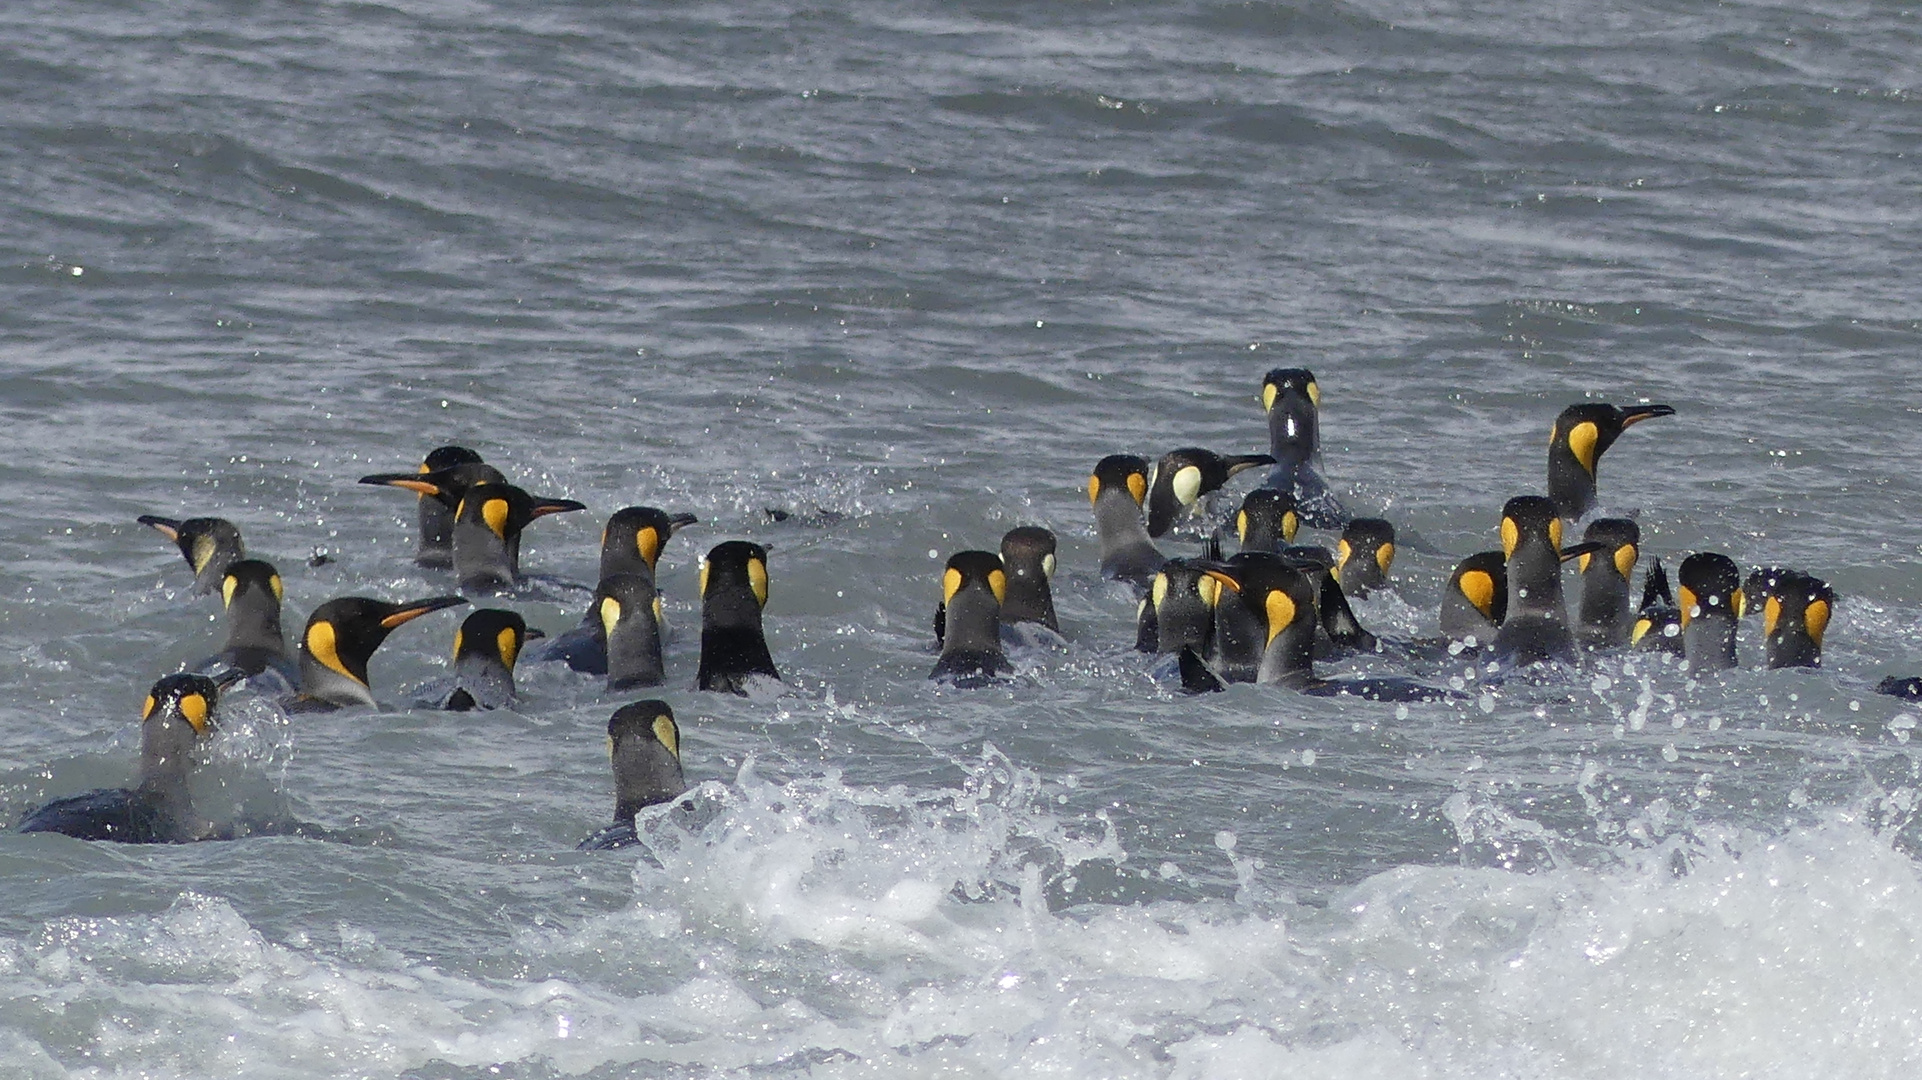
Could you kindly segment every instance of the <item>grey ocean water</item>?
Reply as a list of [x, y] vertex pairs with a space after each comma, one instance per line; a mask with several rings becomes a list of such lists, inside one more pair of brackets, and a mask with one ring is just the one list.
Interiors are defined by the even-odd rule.
[[[411, 566], [411, 497], [352, 482], [459, 441], [535, 491], [589, 506], [530, 528], [527, 566], [554, 580], [510, 605], [552, 633], [579, 617], [605, 515], [634, 502], [700, 515], [661, 564], [677, 632], [667, 662], [695, 792], [692, 810], [644, 817], [645, 854], [572, 851], [612, 810], [602, 733], [617, 699], [571, 673], [526, 667], [520, 711], [452, 716], [409, 708], [415, 689], [444, 672], [457, 612], [402, 627], [372, 664], [382, 711], [287, 719], [258, 699], [227, 702], [208, 797], [287, 810], [353, 842], [276, 837], [155, 849], [0, 836], [0, 1075], [31, 1077], [378, 1076], [1783, 1077], [1912, 1075], [1922, 1060], [1922, 912], [1914, 710], [1869, 691], [1883, 674], [1922, 670], [1917, 511], [1922, 16], [1898, 4], [885, 3], [21, 2], [0, 19], [0, 816], [128, 776], [149, 683], [215, 648], [217, 608], [138, 514], [229, 516], [285, 576], [294, 622], [331, 595], [428, 596], [453, 584]], [[1260, 375], [1292, 364], [1314, 368], [1323, 390], [1326, 473], [1345, 498], [1456, 554], [1493, 546], [1501, 502], [1540, 489], [1549, 421], [1575, 400], [1666, 401], [1679, 414], [1632, 430], [1602, 463], [1604, 503], [1640, 514], [1648, 556], [1708, 548], [1821, 573], [1842, 596], [1822, 672], [1763, 672], [1751, 623], [1741, 671], [1710, 679], [1615, 656], [1555, 678], [1407, 708], [1243, 686], [1203, 701], [1171, 694], [1130, 651], [1132, 597], [1098, 579], [1086, 473], [1105, 453], [1261, 449]], [[967, 692], [925, 682], [941, 559], [1023, 522], [1057, 530], [1066, 653], [1039, 655], [1011, 686]], [[773, 546], [770, 636], [790, 692], [751, 700], [693, 693], [698, 557], [733, 536]], [[1403, 548], [1396, 592], [1359, 605], [1385, 635], [1427, 634], [1450, 559]]]

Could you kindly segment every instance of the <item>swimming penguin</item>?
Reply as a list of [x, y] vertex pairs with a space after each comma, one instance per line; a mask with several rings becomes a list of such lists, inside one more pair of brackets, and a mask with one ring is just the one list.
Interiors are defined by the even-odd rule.
[[1169, 559], [1157, 573], [1138, 613], [1137, 651], [1177, 655], [1183, 648], [1191, 647], [1204, 654], [1208, 651], [1214, 626], [1214, 609], [1219, 582], [1205, 569], [1210, 560]]
[[484, 467], [468, 464], [428, 473], [375, 474], [361, 478], [359, 483], [406, 488], [436, 499], [452, 510], [451, 539], [453, 567], [463, 590], [485, 593], [511, 588], [520, 581], [520, 534], [534, 519], [551, 514], [585, 509], [585, 505], [573, 500], [535, 497], [515, 485], [476, 478]]
[[484, 607], [471, 613], [456, 630], [454, 641], [454, 686], [437, 703], [438, 708], [451, 711], [508, 708], [518, 701], [513, 669], [526, 641], [544, 636], [540, 630], [528, 627], [522, 617], [510, 611]]
[[1088, 491], [1102, 548], [1100, 572], [1104, 578], [1127, 581], [1144, 590], [1166, 558], [1153, 545], [1143, 524], [1142, 505], [1148, 491], [1148, 462], [1135, 455], [1117, 454], [1102, 458], [1089, 478]]
[[1627, 428], [1646, 419], [1674, 415], [1675, 409], [1666, 405], [1646, 405], [1623, 407], [1600, 403], [1570, 405], [1559, 414], [1551, 431], [1548, 461], [1548, 490], [1561, 516], [1570, 520], [1579, 520], [1595, 507], [1598, 459]]
[[638, 843], [635, 820], [638, 812], [645, 807], [673, 800], [688, 790], [680, 758], [680, 733], [671, 708], [664, 701], [649, 699], [623, 706], [612, 715], [608, 724], [608, 751], [615, 778], [616, 798], [615, 823], [578, 844], [578, 850], [611, 850]]
[[[450, 568], [453, 564], [452, 545], [453, 505], [423, 492], [417, 492], [419, 537], [415, 564], [429, 568]], [[458, 477], [462, 487], [485, 482], [506, 483], [506, 477], [493, 467], [486, 465], [477, 452], [461, 446], [447, 445], [435, 449], [427, 455], [419, 469], [419, 474], [442, 473]]]
[[1482, 646], [1492, 645], [1499, 627], [1507, 615], [1508, 604], [1506, 559], [1502, 551], [1484, 551], [1466, 557], [1457, 564], [1444, 591], [1440, 612], [1440, 627], [1443, 634], [1456, 641]]
[[79, 839], [140, 843], [181, 843], [209, 837], [209, 825], [194, 814], [188, 784], [197, 746], [211, 734], [213, 712], [220, 692], [245, 676], [233, 670], [216, 678], [186, 673], [166, 676], [153, 685], [142, 710], [141, 758], [134, 788], [98, 790], [50, 802], [25, 817], [18, 832], [55, 832]]
[[1161, 537], [1172, 528], [1178, 516], [1193, 511], [1203, 496], [1220, 489], [1230, 478], [1257, 465], [1274, 464], [1276, 459], [1266, 454], [1224, 456], [1203, 448], [1187, 447], [1174, 450], [1162, 456], [1154, 467], [1146, 501], [1147, 531], [1150, 537]]
[[425, 614], [468, 602], [463, 596], [440, 596], [399, 604], [352, 596], [329, 600], [318, 607], [308, 619], [298, 651], [301, 680], [300, 693], [291, 707], [296, 711], [317, 711], [356, 706], [378, 707], [369, 687], [367, 668], [370, 657], [393, 629]]
[[1588, 524], [1583, 540], [1603, 545], [1596, 552], [1578, 557], [1577, 564], [1581, 590], [1577, 614], [1578, 637], [1582, 645], [1595, 649], [1618, 648], [1629, 644], [1637, 613], [1630, 603], [1630, 580], [1639, 555], [1640, 533], [1637, 523], [1627, 518], [1599, 518]]
[[1780, 571], [1768, 577], [1761, 595], [1764, 618], [1766, 666], [1771, 669], [1820, 666], [1822, 641], [1833, 610], [1834, 592], [1827, 583], [1815, 577], [1795, 571]]
[[659, 557], [668, 539], [684, 527], [698, 523], [696, 516], [688, 513], [670, 514], [653, 507], [631, 506], [617, 511], [609, 518], [603, 531], [599, 571], [599, 577], [603, 579], [615, 574], [634, 573], [653, 578]]
[[1002, 624], [1037, 623], [1059, 634], [1059, 626], [1053, 602], [1050, 582], [1056, 563], [1057, 538], [1050, 530], [1036, 526], [1021, 526], [1008, 531], [1001, 540], [1000, 556], [1006, 575], [1006, 592], [999, 612]]
[[220, 653], [194, 666], [197, 672], [205, 674], [238, 670], [250, 683], [253, 690], [269, 696], [285, 696], [296, 692], [300, 682], [299, 668], [286, 644], [281, 624], [283, 584], [274, 566], [261, 560], [243, 559], [230, 564], [220, 586], [226, 613], [227, 637]]
[[152, 528], [176, 544], [195, 574], [195, 593], [210, 593], [217, 590], [227, 569], [232, 563], [246, 557], [239, 529], [227, 519], [207, 517], [178, 520], [143, 514], [137, 522]]
[[1349, 651], [1376, 652], [1380, 639], [1360, 625], [1334, 572], [1337, 565], [1337, 554], [1317, 545], [1286, 545], [1278, 552], [1286, 563], [1306, 576], [1317, 597], [1317, 610], [1321, 632], [1317, 637], [1317, 656], [1324, 659], [1333, 658]]
[[1000, 641], [1001, 608], [1006, 592], [1007, 577], [1000, 556], [986, 551], [961, 551], [948, 558], [942, 581], [944, 621], [940, 656], [928, 678], [952, 679], [962, 684], [1007, 672], [1011, 668]]
[[1677, 581], [1684, 653], [1691, 674], [1696, 675], [1736, 667], [1736, 624], [1746, 608], [1739, 568], [1726, 554], [1699, 552], [1686, 557], [1678, 569]]
[[1518, 667], [1545, 661], [1575, 662], [1575, 643], [1567, 621], [1561, 581], [1561, 562], [1597, 550], [1599, 544], [1585, 543], [1562, 549], [1562, 522], [1554, 502], [1542, 496], [1518, 496], [1504, 505], [1501, 530], [1506, 565], [1508, 613], [1494, 637], [1495, 656]]
[[1293, 492], [1272, 488], [1257, 488], [1245, 496], [1233, 519], [1240, 551], [1278, 551], [1295, 540], [1300, 524], [1299, 508]]
[[1312, 373], [1304, 368], [1277, 368], [1266, 373], [1262, 386], [1262, 403], [1267, 416], [1274, 467], [1261, 486], [1285, 491], [1297, 499], [1303, 519], [1314, 528], [1339, 529], [1349, 518], [1349, 514], [1316, 471], [1319, 461], [1319, 387]]
[[1392, 523], [1380, 518], [1354, 518], [1345, 527], [1337, 548], [1335, 565], [1332, 572], [1335, 579], [1348, 595], [1365, 598], [1371, 591], [1388, 585], [1388, 574], [1395, 555], [1395, 531]]
[[766, 549], [759, 544], [739, 540], [723, 542], [711, 549], [701, 567], [700, 588], [703, 604], [703, 624], [697, 684], [699, 689], [746, 695], [749, 676], [762, 675], [779, 680], [765, 637], [762, 616], [769, 592]]
[[662, 685], [665, 679], [661, 629], [663, 614], [662, 603], [652, 577], [633, 573], [622, 573], [605, 576], [597, 588], [592, 609], [601, 626], [606, 658], [607, 689], [614, 690]]
[[1681, 614], [1670, 588], [1668, 576], [1659, 559], [1654, 559], [1645, 574], [1643, 596], [1630, 632], [1630, 644], [1638, 650], [1657, 652], [1679, 657], [1684, 655]]

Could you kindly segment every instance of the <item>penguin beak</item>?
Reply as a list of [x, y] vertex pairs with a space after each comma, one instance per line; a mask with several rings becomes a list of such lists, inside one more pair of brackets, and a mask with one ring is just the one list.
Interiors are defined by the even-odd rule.
[[368, 475], [359, 479], [358, 483], [371, 485], [390, 486], [411, 490], [423, 495], [438, 496], [442, 494], [441, 486], [422, 478], [419, 474], [398, 473]]
[[181, 522], [175, 519], [169, 519], [152, 515], [143, 515], [137, 518], [137, 523], [153, 528], [171, 541], [178, 541]]
[[1624, 429], [1647, 419], [1674, 415], [1676, 411], [1673, 407], [1660, 404], [1627, 407], [1620, 410], [1620, 426]]
[[565, 499], [537, 499], [534, 504], [531, 511], [531, 516], [536, 518], [550, 514], [575, 511], [586, 510], [585, 504], [577, 501]]
[[1604, 550], [1606, 545], [1600, 542], [1588, 541], [1560, 549], [1560, 559], [1564, 562]]
[[668, 532], [669, 536], [680, 529], [698, 523], [698, 518], [694, 515], [689, 513], [671, 514], [668, 520]]
[[470, 602], [465, 597], [455, 596], [441, 596], [413, 602], [403, 606], [398, 610], [380, 620], [380, 626], [390, 630], [428, 613]]
[[223, 692], [247, 678], [246, 672], [239, 668], [230, 668], [216, 675], [211, 677], [217, 689]]
[[546, 633], [539, 628], [530, 626], [526, 628], [523, 636], [525, 640], [534, 640], [543, 639], [547, 637]]

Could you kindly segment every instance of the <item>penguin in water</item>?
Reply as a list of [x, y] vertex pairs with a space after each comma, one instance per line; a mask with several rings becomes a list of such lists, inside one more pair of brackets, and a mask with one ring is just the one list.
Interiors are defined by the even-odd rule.
[[1507, 617], [1508, 602], [1506, 558], [1502, 551], [1484, 551], [1466, 557], [1457, 564], [1444, 591], [1439, 617], [1441, 633], [1452, 640], [1476, 646], [1492, 645], [1501, 624]]
[[608, 751], [615, 779], [616, 803], [614, 823], [581, 842], [576, 850], [613, 850], [638, 843], [635, 816], [645, 807], [670, 801], [688, 791], [680, 756], [680, 732], [671, 708], [664, 701], [649, 699], [623, 706], [612, 715], [608, 724]]
[[1360, 625], [1334, 572], [1338, 557], [1326, 548], [1314, 545], [1288, 545], [1279, 554], [1286, 563], [1305, 575], [1318, 596], [1317, 608], [1321, 633], [1317, 638], [1317, 657], [1329, 659], [1350, 651], [1372, 652], [1378, 649], [1379, 639]]
[[1217, 626], [1228, 631], [1217, 647], [1215, 670], [1210, 670], [1193, 648], [1183, 648], [1180, 663], [1184, 690], [1194, 693], [1220, 690], [1224, 680], [1283, 686], [1314, 696], [1355, 696], [1371, 700], [1406, 702], [1441, 700], [1461, 695], [1402, 678], [1366, 678], [1320, 679], [1312, 671], [1317, 627], [1317, 590], [1309, 576], [1273, 556], [1256, 555], [1210, 570], [1217, 582]]
[[220, 653], [195, 665], [194, 671], [205, 675], [236, 670], [250, 683], [250, 688], [267, 696], [281, 697], [293, 694], [300, 684], [299, 668], [286, 644], [281, 624], [283, 584], [274, 566], [261, 560], [245, 559], [230, 564], [220, 586], [226, 615], [227, 636]]
[[1166, 535], [1180, 515], [1193, 512], [1203, 497], [1223, 487], [1230, 478], [1256, 466], [1274, 464], [1276, 459], [1266, 454], [1224, 456], [1203, 448], [1187, 447], [1174, 450], [1162, 456], [1154, 467], [1146, 500], [1147, 532], [1151, 538]]
[[212, 733], [214, 709], [220, 692], [245, 676], [233, 670], [216, 678], [186, 673], [166, 676], [153, 685], [143, 707], [141, 755], [135, 787], [99, 790], [50, 802], [28, 815], [19, 825], [18, 832], [53, 832], [84, 840], [101, 840], [128, 843], [179, 843], [212, 838], [211, 827], [194, 814], [188, 784], [198, 746]]
[[1562, 549], [1562, 521], [1552, 500], [1541, 496], [1518, 496], [1504, 505], [1501, 527], [1507, 581], [1508, 613], [1494, 637], [1495, 658], [1519, 667], [1546, 661], [1576, 662], [1575, 642], [1568, 624], [1561, 581], [1561, 562], [1598, 550], [1599, 544], [1587, 542]]
[[1598, 518], [1589, 523], [1583, 540], [1602, 545], [1597, 551], [1578, 557], [1577, 564], [1581, 590], [1577, 613], [1578, 636], [1582, 645], [1592, 649], [1617, 648], [1628, 645], [1637, 614], [1631, 603], [1631, 577], [1639, 555], [1640, 531], [1635, 521], [1624, 518]]
[[1220, 561], [1218, 553], [1211, 559], [1170, 559], [1156, 575], [1138, 613], [1137, 651], [1167, 655], [1177, 654], [1184, 648], [1192, 648], [1205, 655], [1209, 649], [1214, 628], [1214, 609], [1219, 582], [1207, 572], [1207, 566]]
[[1692, 676], [1737, 667], [1736, 645], [1737, 623], [1746, 608], [1739, 568], [1728, 556], [1712, 552], [1699, 552], [1686, 557], [1678, 569], [1677, 579], [1683, 649]]
[[1760, 597], [1764, 623], [1766, 667], [1770, 669], [1820, 666], [1822, 641], [1833, 610], [1834, 594], [1828, 583], [1805, 573], [1769, 567], [1753, 596], [1745, 586], [1745, 601], [1752, 606], [1756, 597]]
[[1645, 575], [1643, 595], [1630, 635], [1630, 643], [1635, 649], [1680, 657], [1684, 655], [1681, 614], [1671, 591], [1667, 573], [1659, 559], [1654, 559]]
[[493, 481], [474, 482], [475, 466], [462, 465], [439, 471], [419, 474], [376, 474], [361, 478], [359, 483], [406, 488], [437, 499], [452, 511], [451, 538], [453, 567], [464, 591], [490, 593], [513, 588], [521, 580], [520, 549], [522, 530], [536, 518], [556, 513], [584, 510], [586, 505], [573, 500], [535, 497], [515, 485]]
[[610, 691], [663, 685], [665, 678], [661, 629], [663, 618], [662, 603], [651, 574], [619, 573], [604, 577], [597, 588], [592, 611], [601, 625], [608, 687]]
[[1128, 581], [1139, 589], [1145, 589], [1166, 559], [1155, 547], [1143, 523], [1142, 508], [1148, 489], [1148, 462], [1139, 456], [1120, 454], [1102, 458], [1089, 478], [1088, 491], [1102, 548], [1100, 572], [1105, 579]]
[[943, 574], [943, 620], [940, 657], [928, 678], [952, 680], [958, 685], [976, 685], [1011, 668], [1000, 641], [1001, 609], [1006, 593], [1007, 577], [1000, 556], [986, 551], [962, 551], [950, 556]]
[[1293, 493], [1275, 488], [1257, 488], [1245, 496], [1233, 519], [1239, 550], [1276, 552], [1294, 541], [1300, 527], [1300, 510]]
[[462, 596], [440, 596], [399, 604], [352, 596], [333, 599], [319, 606], [308, 619], [298, 651], [301, 680], [300, 694], [294, 699], [289, 711], [326, 711], [341, 707], [378, 707], [369, 687], [367, 664], [373, 653], [394, 629], [425, 614], [469, 602]]
[[1628, 427], [1648, 419], [1674, 415], [1673, 407], [1658, 404], [1623, 407], [1600, 403], [1570, 405], [1559, 414], [1551, 431], [1548, 460], [1548, 490], [1560, 516], [1576, 522], [1589, 513], [1596, 505], [1597, 469], [1600, 457]]
[[512, 707], [518, 700], [514, 677], [516, 661], [528, 640], [543, 637], [541, 630], [528, 627], [522, 617], [513, 612], [494, 608], [482, 608], [471, 613], [456, 630], [453, 650], [454, 686], [435, 701], [435, 707], [450, 711], [486, 710]]
[[700, 588], [703, 605], [703, 623], [697, 685], [700, 690], [746, 694], [749, 677], [759, 675], [779, 680], [764, 634], [763, 612], [769, 593], [766, 548], [759, 544], [738, 540], [724, 542], [711, 549], [701, 567]]
[[1319, 386], [1310, 370], [1299, 368], [1275, 368], [1264, 376], [1261, 393], [1270, 433], [1270, 454], [1276, 463], [1261, 486], [1280, 490], [1296, 497], [1306, 524], [1323, 529], [1340, 528], [1350, 516], [1317, 471], [1320, 455], [1319, 428]]
[[[658, 561], [668, 540], [683, 528], [699, 522], [693, 514], [669, 514], [655, 507], [631, 506], [614, 512], [603, 529], [601, 549], [599, 579], [603, 585], [612, 575], [635, 574], [654, 582]], [[604, 675], [608, 673], [605, 629], [598, 592], [577, 626], [546, 643], [530, 660], [563, 662], [572, 670], [587, 674]], [[667, 624], [657, 602], [656, 607], [656, 628], [663, 643], [667, 640]]]
[[1033, 622], [1059, 634], [1059, 626], [1052, 598], [1051, 579], [1056, 563], [1057, 538], [1051, 530], [1036, 526], [1021, 526], [1008, 531], [1001, 540], [1000, 556], [1006, 575], [1005, 596], [1000, 608], [1000, 619], [1004, 627]]
[[[444, 569], [453, 567], [452, 539], [453, 507], [424, 491], [417, 493], [419, 537], [415, 562], [421, 567]], [[506, 476], [487, 464], [476, 451], [456, 445], [446, 445], [431, 451], [420, 466], [419, 473], [443, 473], [456, 478], [463, 487], [483, 483], [506, 483]]]
[[1333, 577], [1347, 594], [1365, 598], [1370, 592], [1389, 585], [1388, 575], [1396, 553], [1394, 525], [1382, 518], [1354, 518], [1345, 526], [1337, 548]]
[[202, 517], [179, 520], [143, 514], [137, 519], [138, 523], [152, 528], [176, 544], [195, 575], [194, 592], [208, 594], [217, 590], [229, 566], [246, 556], [240, 530], [231, 522], [222, 518]]

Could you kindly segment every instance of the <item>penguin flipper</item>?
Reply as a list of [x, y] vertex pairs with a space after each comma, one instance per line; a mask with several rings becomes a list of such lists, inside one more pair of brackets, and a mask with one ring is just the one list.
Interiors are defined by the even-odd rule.
[[600, 830], [579, 843], [576, 850], [583, 851], [597, 851], [614, 850], [638, 844], [639, 840], [635, 825], [631, 820], [616, 823]]
[[32, 812], [19, 824], [18, 833], [53, 832], [82, 840], [130, 843], [159, 843], [173, 841], [173, 837], [165, 835], [160, 813], [134, 789], [102, 789], [53, 801]]
[[1882, 680], [1876, 687], [1877, 693], [1893, 696], [1910, 701], [1922, 701], [1922, 677], [1904, 677], [1890, 676]]
[[1333, 575], [1323, 576], [1318, 604], [1323, 628], [1331, 642], [1340, 647], [1373, 652], [1379, 647], [1379, 639], [1361, 626], [1355, 616], [1339, 583]]
[[1224, 690], [1223, 681], [1209, 668], [1192, 646], [1184, 646], [1179, 655], [1179, 670], [1184, 692], [1191, 694], [1218, 692]]
[[1134, 647], [1136, 651], [1153, 654], [1159, 652], [1158, 613], [1151, 599], [1144, 598], [1140, 603], [1137, 622], [1137, 635]]
[[548, 640], [527, 659], [537, 662], [559, 661], [574, 671], [592, 675], [605, 675], [607, 671], [607, 654], [604, 632], [596, 618], [591, 622], [584, 620], [579, 626]]

